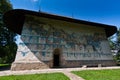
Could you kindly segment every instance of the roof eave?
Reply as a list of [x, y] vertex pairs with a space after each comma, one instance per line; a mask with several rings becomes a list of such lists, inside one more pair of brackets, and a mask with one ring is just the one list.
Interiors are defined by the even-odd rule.
[[67, 17], [55, 15], [54, 14], [50, 14], [42, 12], [38, 12], [26, 10], [20, 9], [13, 9], [15, 10], [11, 10], [5, 13], [3, 17], [3, 20], [7, 27], [15, 32], [19, 34], [21, 34], [22, 29], [25, 17], [26, 13], [28, 15], [33, 15], [41, 17], [49, 18], [59, 20], [63, 20], [64, 21], [76, 23], [88, 25], [94, 26], [101, 27], [105, 28], [106, 34], [108, 38], [110, 36], [117, 32], [117, 30], [116, 26], [109, 25], [98, 23], [86, 21], [75, 19]]

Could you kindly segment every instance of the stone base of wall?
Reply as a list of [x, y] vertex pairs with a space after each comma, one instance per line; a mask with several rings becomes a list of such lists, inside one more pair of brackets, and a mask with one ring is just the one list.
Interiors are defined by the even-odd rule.
[[96, 67], [100, 65], [104, 67], [109, 66], [115, 66], [116, 64], [117, 63], [113, 60], [79, 60], [75, 61], [71, 60], [73, 61], [66, 61], [66, 64], [65, 64], [60, 67], [81, 67], [85, 65], [89, 67]]
[[[66, 63], [62, 62], [61, 61], [61, 65], [59, 67], [69, 68], [78, 67], [86, 66], [89, 67], [96, 67], [101, 66], [102, 67], [111, 66], [115, 66], [116, 64], [117, 63], [113, 60], [69, 60], [67, 61], [64, 62]], [[12, 63], [11, 70], [15, 71], [22, 70], [33, 70], [44, 69], [51, 68], [54, 66], [50, 64], [53, 64], [53, 62], [47, 61], [42, 62], [44, 63], [36, 62], [30, 63], [16, 62]]]
[[11, 68], [12, 71], [25, 70], [33, 70], [44, 69], [49, 68], [46, 64], [38, 62], [29, 63], [21, 62], [13, 62]]

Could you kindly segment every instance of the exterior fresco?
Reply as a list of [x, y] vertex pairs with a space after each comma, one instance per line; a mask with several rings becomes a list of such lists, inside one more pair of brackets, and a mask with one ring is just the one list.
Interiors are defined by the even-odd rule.
[[[29, 20], [29, 16], [28, 18], [25, 22], [23, 28], [21, 36], [21, 41], [18, 45], [18, 49], [17, 54], [19, 54], [19, 56], [16, 56], [16, 61], [23, 61], [27, 59], [25, 58], [29, 56], [28, 55], [32, 53], [38, 60], [45, 61], [51, 61], [53, 58], [53, 51], [57, 48], [61, 49], [62, 51], [62, 55], [64, 60], [68, 61], [69, 60], [112, 60], [112, 55], [111, 55], [109, 46], [107, 40], [104, 30], [105, 29], [97, 29], [95, 26], [95, 29], [90, 28], [90, 26], [87, 30], [84, 26], [77, 26], [78, 28], [78, 30], [75, 26], [75, 28], [68, 25], [64, 25], [65, 23], [67, 24], [67, 22], [62, 22], [64, 23], [59, 25], [56, 20], [53, 20], [53, 22], [48, 22], [48, 19], [44, 18], [39, 19], [39, 22], [37, 21], [38, 19], [34, 21]], [[30, 58], [34, 61], [35, 58]], [[99, 31], [96, 31], [97, 30]]]

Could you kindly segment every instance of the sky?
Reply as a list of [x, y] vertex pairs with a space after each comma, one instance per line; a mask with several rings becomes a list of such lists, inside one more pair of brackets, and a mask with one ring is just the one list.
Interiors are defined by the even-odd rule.
[[11, 4], [12, 4], [14, 9], [24, 9], [36, 11], [40, 11], [38, 10], [45, 12], [53, 14], [55, 14], [63, 16], [72, 17], [76, 19], [84, 20], [94, 22], [106, 24], [111, 25], [118, 26], [116, 27], [120, 28], [120, 0], [10, 0]]

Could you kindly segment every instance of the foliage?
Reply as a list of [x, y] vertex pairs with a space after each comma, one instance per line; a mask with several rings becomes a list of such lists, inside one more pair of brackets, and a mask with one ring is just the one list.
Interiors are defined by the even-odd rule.
[[75, 71], [71, 72], [85, 79], [86, 80], [120, 80], [120, 75], [119, 77], [120, 73], [120, 69], [112, 69], [110, 70], [87, 70], [83, 71], [85, 70], [81, 71]]
[[0, 77], [0, 80], [71, 80], [62, 73], [46, 73], [44, 74], [39, 74], [25, 75], [18, 75], [4, 76]]
[[119, 50], [120, 48], [120, 27], [117, 31], [117, 33], [109, 38], [108, 39], [110, 44], [110, 48], [113, 50]]
[[14, 42], [5, 46], [0, 46], [0, 48], [1, 54], [0, 52], [1, 56], [0, 54], [1, 59], [0, 57], [0, 63], [9, 63], [13, 62], [13, 61], [15, 57], [15, 55], [17, 48], [16, 44]]
[[115, 57], [115, 59], [117, 63], [117, 65], [119, 65], [120, 67], [120, 48]]
[[115, 61], [116, 60], [118, 65], [120, 65], [120, 28], [119, 28], [116, 34], [116, 39], [115, 46], [117, 51], [118, 51], [115, 57]]
[[120, 50], [120, 28], [119, 28], [116, 34], [116, 49], [119, 50]]
[[115, 50], [115, 41], [113, 40], [115, 37], [116, 36], [112, 36], [108, 38], [109, 43], [110, 47], [111, 50]]
[[3, 14], [9, 10], [13, 9], [12, 8], [12, 5], [11, 5], [9, 0], [0, 0], [0, 13]]
[[114, 58], [119, 66], [120, 64], [120, 27], [117, 31], [116, 35], [113, 36], [108, 39], [109, 41], [110, 46], [111, 50], [113, 50], [117, 51], [116, 56], [115, 54]]
[[12, 9], [12, 5], [11, 5], [9, 0], [0, 0], [0, 63], [9, 63], [13, 61], [16, 51], [17, 46], [16, 45], [14, 41], [16, 40], [14, 38], [16, 34], [11, 31], [8, 29], [7, 28], [3, 22], [3, 18], [2, 18], [4, 13], [7, 11]]

